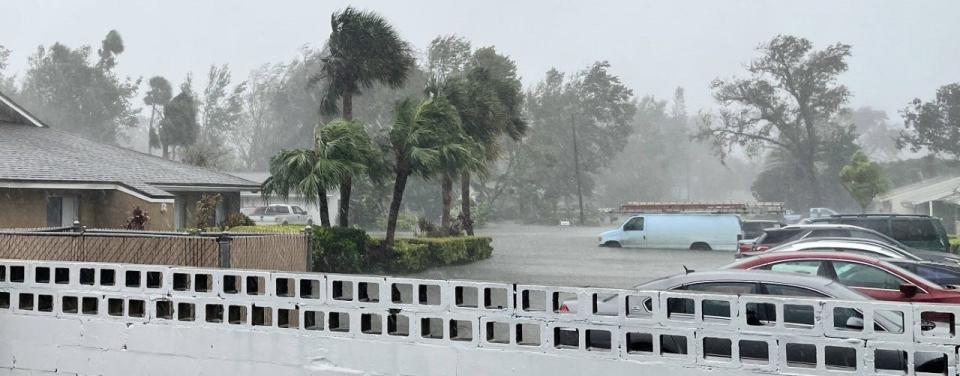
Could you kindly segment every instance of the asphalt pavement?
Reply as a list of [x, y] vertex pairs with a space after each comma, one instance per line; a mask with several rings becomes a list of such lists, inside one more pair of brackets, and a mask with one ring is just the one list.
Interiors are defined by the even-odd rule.
[[435, 268], [411, 276], [419, 278], [472, 280], [567, 286], [629, 288], [650, 280], [683, 272], [683, 266], [696, 270], [708, 270], [720, 267], [733, 261], [733, 253], [720, 251], [663, 250], [597, 247], [597, 234], [610, 228], [600, 227], [574, 227], [492, 224], [478, 231], [478, 235], [491, 236], [493, 240], [493, 256], [489, 259], [469, 264]]

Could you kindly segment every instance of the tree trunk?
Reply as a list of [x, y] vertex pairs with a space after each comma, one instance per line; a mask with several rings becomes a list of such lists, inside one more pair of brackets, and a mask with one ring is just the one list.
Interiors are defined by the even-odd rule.
[[342, 96], [342, 116], [344, 120], [351, 121], [353, 120], [352, 105], [353, 105], [352, 100], [352, 93], [344, 93]]
[[340, 200], [338, 210], [338, 221], [340, 227], [349, 227], [349, 208], [352, 185], [352, 179], [350, 176], [346, 176], [340, 183], [339, 191], [340, 195]]
[[151, 112], [151, 116], [148, 129], [148, 135], [147, 139], [148, 149], [147, 147], [148, 154], [152, 154], [152, 136], [154, 132], [153, 129], [156, 111], [156, 106], [151, 106], [152, 108]]
[[384, 243], [385, 249], [389, 249], [394, 243], [397, 222], [407, 179], [409, 173], [405, 172], [398, 172], [395, 181], [391, 203], [389, 208], [386, 233]]
[[169, 145], [164, 143], [162, 147], [162, 158], [165, 159], [169, 159]]
[[451, 224], [451, 215], [450, 217], [452, 198], [452, 178], [448, 173], [444, 173], [441, 179], [441, 195], [442, 201], [441, 224], [441, 229], [445, 234], [449, 231]]
[[320, 190], [318, 196], [320, 214], [321, 218], [320, 217], [321, 226], [326, 228], [330, 228], [330, 221], [328, 205], [327, 194], [326, 190]]
[[466, 234], [470, 236], [474, 235], [473, 228], [473, 223], [471, 211], [471, 198], [470, 191], [471, 193], [470, 181], [471, 177], [469, 172], [463, 172], [461, 175], [461, 203], [462, 227]]

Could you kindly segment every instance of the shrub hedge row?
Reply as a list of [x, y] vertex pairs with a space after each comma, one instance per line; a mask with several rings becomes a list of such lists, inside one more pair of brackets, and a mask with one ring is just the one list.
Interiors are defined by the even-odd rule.
[[363, 230], [348, 228], [334, 227], [330, 228], [316, 228], [314, 236], [314, 271], [345, 273], [378, 272], [414, 273], [438, 266], [468, 263], [488, 258], [492, 255], [491, 238], [485, 237], [415, 238], [396, 239], [391, 250], [382, 250], [383, 240], [369, 237]]

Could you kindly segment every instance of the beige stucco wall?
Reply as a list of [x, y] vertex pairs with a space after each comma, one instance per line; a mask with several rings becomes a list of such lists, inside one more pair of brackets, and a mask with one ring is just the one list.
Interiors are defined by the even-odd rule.
[[46, 227], [46, 194], [44, 191], [0, 188], [0, 228], [21, 228]]

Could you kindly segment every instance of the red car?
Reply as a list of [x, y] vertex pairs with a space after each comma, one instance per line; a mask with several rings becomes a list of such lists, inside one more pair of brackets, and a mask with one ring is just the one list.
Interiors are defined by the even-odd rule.
[[960, 290], [938, 285], [895, 265], [877, 258], [848, 253], [834, 252], [786, 252], [784, 253], [769, 253], [746, 259], [726, 266], [730, 269], [748, 269], [803, 273], [829, 278], [878, 300], [960, 304]]

